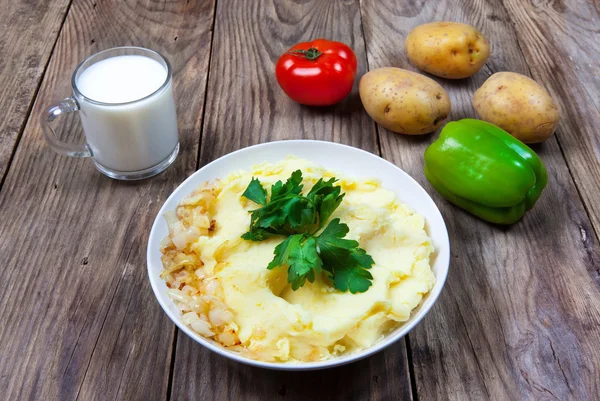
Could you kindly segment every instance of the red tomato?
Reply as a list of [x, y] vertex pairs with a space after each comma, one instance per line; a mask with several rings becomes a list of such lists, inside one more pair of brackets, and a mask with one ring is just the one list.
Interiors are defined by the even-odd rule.
[[351, 92], [357, 70], [357, 61], [352, 49], [343, 43], [321, 39], [317, 39], [310, 42], [298, 43], [281, 56], [276, 65], [276, 75], [279, 85], [290, 98], [299, 103], [314, 106], [326, 106], [340, 102]]

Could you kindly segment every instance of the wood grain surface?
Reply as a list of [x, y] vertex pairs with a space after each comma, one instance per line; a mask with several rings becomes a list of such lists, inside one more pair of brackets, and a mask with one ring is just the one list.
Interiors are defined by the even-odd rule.
[[207, 97], [206, 117], [203, 131], [200, 166], [233, 150], [261, 142], [288, 139], [318, 139], [344, 143], [376, 153], [378, 152], [375, 128], [373, 123], [363, 110], [355, 85], [353, 93], [339, 105], [323, 108], [303, 107], [289, 100], [279, 87], [274, 74], [275, 64], [281, 54], [297, 42], [322, 37], [345, 42], [353, 48], [358, 60], [358, 77], [366, 72], [366, 62], [358, 1], [275, 1], [220, 0], [218, 4], [209, 83]]
[[600, 190], [597, 179], [600, 175], [600, 138], [598, 124], [600, 120], [600, 58], [598, 48], [600, 41], [600, 31], [597, 24], [600, 19], [600, 0], [580, 1], [571, 0], [556, 2], [540, 2], [524, 3], [518, 0], [504, 0], [507, 16], [512, 21], [531, 76], [546, 87], [557, 101], [562, 111], [562, 119], [557, 131], [557, 139], [572, 176], [582, 197], [595, 229], [596, 239], [600, 238]]
[[[203, 165], [222, 155], [242, 147], [262, 142], [285, 139], [318, 139], [346, 143], [376, 153], [378, 149], [374, 124], [362, 109], [355, 85], [353, 93], [341, 104], [334, 107], [320, 109], [301, 106], [291, 101], [279, 88], [274, 75], [274, 66], [280, 55], [297, 42], [319, 37], [325, 37], [347, 43], [355, 50], [359, 65], [358, 74], [362, 75], [366, 70], [366, 60], [361, 30], [359, 6], [358, 1], [302, 2], [219, 0], [217, 7], [200, 162]], [[338, 399], [385, 400], [396, 396], [411, 399], [410, 385], [404, 341], [374, 357], [340, 369], [301, 373], [281, 373], [234, 364], [198, 346], [181, 331], [178, 336], [171, 400], [205, 399], [210, 400], [265, 400], [282, 398], [292, 400], [323, 399]]]
[[0, 187], [3, 180], [15, 147], [24, 127], [28, 117], [43, 74], [51, 54], [71, 0], [45, 0], [37, 2], [34, 7], [28, 2], [14, 1], [3, 1], [0, 19], [0, 87], [3, 93], [0, 97], [0, 109], [3, 115], [0, 121]]
[[[600, 180], [600, 44], [598, 1], [441, 0], [289, 0], [91, 0], [19, 2], [0, 0], [3, 12], [0, 27], [0, 85], [4, 90], [0, 103], [6, 114], [0, 125], [0, 399], [12, 400], [337, 400], [597, 400], [600, 393], [600, 208], [598, 204]], [[445, 289], [428, 316], [404, 340], [366, 360], [327, 371], [288, 373], [263, 370], [236, 364], [201, 347], [175, 328], [154, 298], [147, 279], [145, 253], [150, 226], [160, 206], [175, 187], [196, 169], [226, 153], [249, 145], [273, 140], [302, 138], [327, 140], [349, 144], [381, 155], [414, 176], [434, 198], [446, 220], [452, 244], [452, 261]], [[549, 169], [549, 184], [538, 203], [518, 224], [505, 228], [486, 224], [443, 200], [423, 177], [423, 151], [439, 134], [416, 137], [399, 136], [377, 127], [365, 113], [356, 92], [336, 107], [313, 108], [297, 105], [285, 96], [275, 81], [274, 65], [280, 54], [296, 42], [321, 37], [343, 41], [356, 50], [360, 78], [367, 70], [390, 65], [414, 70], [404, 55], [404, 37], [417, 24], [443, 19], [467, 22], [479, 28], [490, 40], [493, 53], [485, 67], [472, 78], [456, 81], [434, 78], [444, 86], [452, 99], [452, 119], [476, 116], [471, 105], [472, 93], [495, 71], [513, 71], [529, 75], [548, 88], [562, 108], [562, 120], [555, 137], [534, 147]], [[46, 147], [37, 121], [45, 107], [70, 94], [70, 74], [80, 61], [94, 52], [120, 45], [137, 45], [152, 48], [167, 56], [173, 67], [182, 152], [173, 166], [153, 179], [130, 184], [111, 180], [98, 173], [89, 160], [60, 157]], [[76, 115], [61, 118], [62, 138], [74, 142], [83, 140]]]
[[[589, 221], [555, 138], [536, 148], [549, 170], [549, 185], [540, 200], [521, 222], [507, 229], [486, 224], [443, 200], [430, 186], [423, 175], [423, 151], [437, 135], [414, 138], [397, 135], [380, 128], [383, 157], [393, 161], [414, 177], [433, 195], [447, 223], [452, 247], [451, 268], [445, 289], [429, 316], [410, 334], [410, 338], [419, 400], [463, 399], [594, 399], [600, 392], [600, 380], [597, 373], [600, 366], [600, 288], [598, 245]], [[500, 2], [431, 2], [415, 5], [408, 1], [367, 1], [362, 1], [364, 25], [370, 68], [392, 65], [413, 70], [404, 53], [404, 39], [414, 26], [433, 20], [451, 20], [469, 23], [479, 28], [491, 41], [492, 55], [485, 68], [467, 80], [453, 81], [434, 78], [446, 88], [452, 100], [452, 120], [476, 116], [471, 104], [472, 94], [492, 72], [508, 70], [528, 74], [527, 61], [520, 49], [514, 29]], [[578, 126], [566, 112], [563, 116], [563, 126]], [[394, 42], [397, 50], [383, 52], [378, 49], [391, 49]]]
[[[75, 0], [68, 15], [32, 113], [37, 117], [49, 103], [70, 94], [70, 74], [81, 60], [99, 50], [116, 46], [136, 44], [157, 50], [169, 58], [174, 70], [174, 81], [182, 152], [173, 166], [156, 178], [136, 183], [124, 183], [108, 179], [96, 171], [89, 160], [62, 157], [52, 153], [44, 144], [36, 117], [28, 123], [0, 195], [0, 256], [3, 279], [0, 283], [0, 350], [0, 393], [5, 400], [88, 400], [99, 399], [147, 400], [166, 398], [171, 361], [174, 327], [157, 303], [148, 283], [145, 262], [145, 250], [149, 230], [158, 209], [173, 189], [196, 168], [213, 17], [213, 1], [132, 2]], [[72, 118], [62, 125], [68, 140], [81, 142], [81, 134]]]

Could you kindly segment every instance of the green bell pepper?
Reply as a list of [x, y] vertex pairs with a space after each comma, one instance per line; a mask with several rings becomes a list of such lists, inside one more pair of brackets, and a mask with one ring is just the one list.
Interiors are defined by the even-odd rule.
[[464, 119], [446, 124], [437, 140], [426, 149], [424, 173], [431, 184], [443, 197], [458, 206], [486, 221], [499, 224], [511, 224], [519, 220], [525, 212], [533, 207], [547, 183], [547, 172], [545, 166], [534, 151], [499, 127], [481, 120]]

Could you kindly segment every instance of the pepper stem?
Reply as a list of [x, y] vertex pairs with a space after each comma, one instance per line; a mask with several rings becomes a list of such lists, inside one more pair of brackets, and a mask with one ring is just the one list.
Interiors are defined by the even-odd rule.
[[318, 50], [319, 49], [313, 48], [312, 47], [307, 50], [291, 50], [287, 52], [290, 54], [295, 55], [301, 57], [303, 57], [309, 60], [316, 60], [323, 53]]

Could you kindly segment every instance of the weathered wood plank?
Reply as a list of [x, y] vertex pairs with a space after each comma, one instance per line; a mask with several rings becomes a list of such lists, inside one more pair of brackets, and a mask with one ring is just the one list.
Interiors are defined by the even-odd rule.
[[[160, 206], [173, 189], [196, 168], [214, 8], [214, 1], [111, 1], [75, 0], [69, 13], [28, 124], [0, 195], [0, 256], [3, 278], [0, 284], [0, 350], [0, 393], [3, 399], [77, 399], [166, 399], [174, 328], [155, 300], [147, 280], [145, 250], [150, 226]], [[88, 55], [105, 48], [132, 44], [153, 48], [166, 55], [172, 63], [182, 151], [174, 165], [156, 178], [135, 183], [124, 183], [111, 180], [96, 172], [90, 161], [54, 155], [44, 144], [37, 118], [47, 104], [70, 94], [70, 75], [78, 62]], [[67, 119], [63, 126], [70, 131], [69, 140], [81, 140], [75, 119]]]
[[0, 183], [2, 182], [19, 136], [25, 124], [38, 87], [68, 9], [71, 0], [52, 1], [48, 0], [32, 3], [20, 1], [2, 0], [0, 4], [1, 13], [0, 22], [0, 86], [4, 94], [0, 97], [0, 108], [3, 112], [3, 116], [0, 120]]
[[[595, 399], [600, 392], [600, 351], [597, 345], [600, 340], [599, 248], [587, 215], [580, 200], [556, 140], [535, 147], [549, 170], [550, 183], [537, 205], [521, 222], [509, 228], [501, 228], [484, 223], [443, 200], [426, 181], [422, 172], [424, 150], [438, 134], [416, 138], [397, 135], [380, 128], [383, 155], [410, 173], [433, 195], [447, 222], [452, 243], [452, 264], [445, 290], [427, 318], [410, 335], [417, 390], [419, 400], [464, 399]], [[362, 0], [361, 5], [370, 68], [390, 66], [412, 69], [404, 53], [404, 39], [413, 26], [434, 20], [452, 20], [470, 23], [482, 30], [492, 42], [492, 55], [485, 69], [468, 80], [452, 81], [437, 79], [449, 92], [453, 105], [452, 119], [476, 116], [471, 105], [472, 94], [492, 71], [508, 70], [528, 74], [528, 58], [522, 54], [510, 19], [499, 1], [436, 2], [384, 1]], [[562, 131], [567, 126], [584, 141], [592, 140], [586, 128], [579, 130], [575, 107], [570, 107], [563, 113]], [[561, 96], [568, 97], [574, 104], [582, 101], [578, 89], [563, 84]], [[532, 50], [541, 41], [530, 37]], [[551, 57], [566, 57], [565, 53], [553, 53]], [[551, 84], [540, 79], [545, 86]]]
[[262, 142], [286, 139], [322, 139], [349, 144], [377, 153], [377, 144], [374, 126], [362, 109], [356, 90], [343, 102], [335, 107], [315, 108], [301, 106], [289, 100], [279, 87], [275, 77], [274, 68], [279, 56], [295, 43], [322, 37], [333, 40], [340, 40], [350, 45], [356, 53], [359, 63], [358, 77], [365, 72], [366, 64], [357, 1], [335, 1], [322, 3], [317, 1], [300, 1], [294, 2], [225, 0], [219, 3], [211, 67], [207, 98], [207, 113], [203, 133], [201, 152], [201, 165], [233, 150]]
[[327, 370], [306, 372], [286, 372], [266, 370], [238, 364], [203, 348], [179, 331], [175, 369], [174, 373], [171, 400], [175, 401], [190, 400], [244, 400], [253, 401], [284, 400], [289, 401], [324, 400], [412, 400], [412, 395], [408, 386], [408, 371], [406, 363], [404, 341], [398, 342], [385, 351], [379, 353], [365, 360], [337, 368]]
[[[354, 1], [298, 2], [218, 0], [216, 20], [200, 160], [202, 165], [228, 152], [256, 143], [282, 139], [320, 139], [346, 143], [377, 153], [378, 149], [374, 125], [363, 111], [355, 89], [349, 99], [337, 106], [328, 108], [309, 108], [293, 103], [280, 89], [274, 76], [274, 66], [279, 56], [288, 48], [297, 42], [322, 37], [345, 42], [353, 48], [359, 61], [359, 76], [366, 71], [366, 63], [358, 3]], [[202, 348], [184, 334], [179, 332], [172, 389], [172, 400], [200, 399], [220, 400], [235, 399], [253, 400], [286, 399], [292, 400], [327, 399], [385, 400], [399, 397], [410, 399], [411, 395], [404, 341], [371, 358], [339, 369], [302, 373], [286, 373], [263, 370], [233, 363]]]
[[597, 240], [600, 235], [600, 138], [598, 127], [600, 120], [600, 32], [597, 25], [600, 20], [600, 3], [568, 0], [557, 2], [523, 2], [516, 0], [503, 0], [507, 14], [514, 23], [515, 32], [533, 78], [543, 83], [560, 105], [562, 113], [562, 118], [556, 134], [562, 151], [595, 229]]

